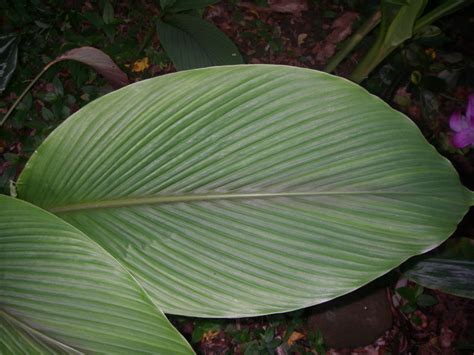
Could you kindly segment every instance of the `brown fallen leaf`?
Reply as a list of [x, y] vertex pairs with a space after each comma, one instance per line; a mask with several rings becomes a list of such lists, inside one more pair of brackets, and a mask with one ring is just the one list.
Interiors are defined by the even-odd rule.
[[314, 51], [316, 52], [316, 60], [321, 63], [325, 63], [327, 59], [333, 56], [336, 50], [337, 44], [346, 39], [352, 32], [352, 28], [353, 24], [358, 17], [358, 14], [354, 12], [346, 12], [335, 20], [330, 27], [331, 31], [322, 43], [317, 45]]
[[217, 331], [210, 330], [203, 334], [203, 335], [201, 339], [202, 342], [208, 342], [215, 338], [219, 335], [220, 331], [217, 330]]
[[301, 333], [294, 331], [290, 336], [287, 342], [290, 346], [292, 345], [299, 340], [305, 337], [305, 335]]
[[90, 66], [106, 79], [110, 84], [116, 88], [123, 87], [129, 83], [127, 76], [113, 61], [107, 54], [97, 48], [85, 46], [85, 47], [76, 48], [69, 51], [56, 58], [52, 62], [48, 63], [48, 67], [58, 62], [66, 60], [74, 60]]
[[309, 36], [308, 35], [307, 33], [300, 33], [297, 38], [298, 47], [299, 46], [300, 46], [304, 43], [305, 39]]
[[448, 328], [443, 326], [441, 330], [439, 338], [439, 342], [442, 348], [447, 349], [451, 347], [455, 339], [455, 335], [453, 331]]
[[283, 13], [290, 13], [296, 16], [300, 16], [302, 11], [308, 11], [308, 4], [306, 0], [267, 0], [268, 4], [273, 11]]
[[247, 8], [258, 16], [258, 13], [272, 13], [270, 12], [288, 13], [292, 14], [296, 17], [301, 16], [301, 12], [308, 10], [307, 0], [267, 0], [269, 7], [258, 6], [250, 2], [243, 1], [238, 3], [238, 6]]

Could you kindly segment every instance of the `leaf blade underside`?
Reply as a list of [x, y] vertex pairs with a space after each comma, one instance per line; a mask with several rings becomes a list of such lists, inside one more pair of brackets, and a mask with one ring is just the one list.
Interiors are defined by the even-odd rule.
[[248, 65], [201, 69], [169, 75], [135, 84], [99, 99], [78, 112], [49, 137], [27, 165], [18, 183], [19, 196], [52, 211], [90, 236], [128, 268], [165, 312], [186, 315], [220, 317], [248, 316], [282, 312], [320, 303], [351, 291], [387, 272], [412, 256], [434, 248], [449, 236], [469, 206], [469, 193], [461, 184], [453, 167], [428, 144], [412, 122], [358, 86], [340, 78], [310, 70], [279, 66]]

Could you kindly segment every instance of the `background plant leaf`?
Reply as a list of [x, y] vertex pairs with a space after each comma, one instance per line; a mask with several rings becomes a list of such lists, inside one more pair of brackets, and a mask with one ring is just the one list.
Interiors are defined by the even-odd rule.
[[474, 299], [474, 246], [471, 239], [463, 238], [458, 241], [454, 241], [441, 253], [418, 257], [408, 263], [404, 267], [404, 273], [406, 277], [423, 286], [428, 288], [441, 290], [441, 291], [463, 297]]
[[203, 67], [223, 65], [240, 64], [244, 62], [236, 46], [218, 28], [199, 17], [185, 14], [167, 15], [164, 19], [157, 22], [157, 31], [162, 45], [178, 70], [184, 70]]
[[192, 349], [168, 321], [130, 274], [103, 249], [75, 228], [47, 212], [20, 200], [0, 195], [0, 286], [1, 304], [0, 308], [1, 350], [13, 353], [59, 352], [64, 353], [154, 353], [192, 353]]
[[160, 306], [168, 313], [218, 317], [233, 317], [283, 312], [323, 302], [354, 290], [394, 268], [410, 257], [436, 247], [451, 234], [471, 203], [471, 193], [461, 185], [455, 169], [429, 145], [410, 120], [358, 86], [343, 79], [311, 70], [281, 66], [244, 65], [201, 69], [172, 74], [134, 84], [96, 100], [72, 116], [47, 139], [27, 164], [17, 184], [19, 196], [53, 212], [77, 227], [100, 244], [128, 268]]
[[73, 49], [65, 53], [58, 57], [49, 64], [50, 66], [58, 62], [65, 60], [72, 60], [80, 62], [91, 67], [106, 79], [110, 84], [116, 88], [122, 87], [129, 84], [127, 76], [113, 61], [109, 56], [99, 49], [85, 46], [83, 47]]
[[[220, 0], [176, 0], [166, 7], [166, 11], [177, 13], [177, 12], [181, 12], [191, 10], [201, 9], [214, 4], [220, 2]], [[164, 2], [163, 0], [162, 3]]]
[[176, 1], [177, 0], [160, 0], [159, 3], [162, 10], [166, 10], [173, 5]]
[[18, 49], [18, 43], [17, 36], [13, 34], [9, 34], [0, 36], [0, 94], [4, 91], [16, 68], [17, 63]]
[[418, 18], [421, 14], [426, 5], [427, 0], [407, 0], [404, 5], [395, 5], [388, 1], [382, 1], [382, 21], [381, 28], [384, 33], [384, 47], [389, 48], [393, 46], [397, 46], [412, 37], [415, 23]]

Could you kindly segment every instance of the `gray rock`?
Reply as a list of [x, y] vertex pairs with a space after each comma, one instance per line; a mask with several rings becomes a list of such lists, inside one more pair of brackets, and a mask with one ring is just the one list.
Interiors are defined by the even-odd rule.
[[308, 323], [309, 328], [315, 332], [319, 329], [323, 335], [325, 346], [338, 349], [343, 348], [354, 348], [371, 344], [387, 330], [391, 328], [392, 322], [392, 315], [389, 302], [387, 298], [385, 288], [375, 290], [370, 287], [366, 287], [332, 301], [311, 308], [309, 312]]

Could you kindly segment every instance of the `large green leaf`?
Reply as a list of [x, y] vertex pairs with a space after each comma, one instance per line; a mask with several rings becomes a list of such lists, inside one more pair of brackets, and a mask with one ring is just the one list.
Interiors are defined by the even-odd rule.
[[204, 67], [235, 64], [242, 64], [243, 60], [238, 50], [231, 40], [226, 37], [218, 28], [206, 21], [196, 16], [184, 14], [167, 15], [164, 19], [157, 22], [157, 31], [162, 45], [178, 70], [183, 70]]
[[404, 274], [410, 279], [427, 288], [438, 289], [451, 294], [474, 299], [474, 245], [472, 240], [465, 238], [451, 242], [441, 253], [418, 257], [405, 265], [404, 270]]
[[48, 138], [29, 161], [18, 182], [19, 196], [53, 212], [80, 229], [104, 247], [128, 268], [165, 312], [188, 315], [226, 317], [282, 312], [323, 302], [356, 289], [397, 266], [408, 258], [436, 247], [450, 235], [472, 202], [470, 192], [462, 186], [453, 167], [430, 146], [410, 120], [358, 86], [343, 79], [312, 70], [280, 66], [244, 65], [202, 69], [172, 74], [130, 85], [93, 102], [73, 115]]
[[2, 354], [65, 353], [158, 353], [163, 354], [192, 353], [192, 349], [168, 321], [130, 274], [104, 250], [75, 228], [47, 212], [28, 203], [0, 195], [0, 349]]

